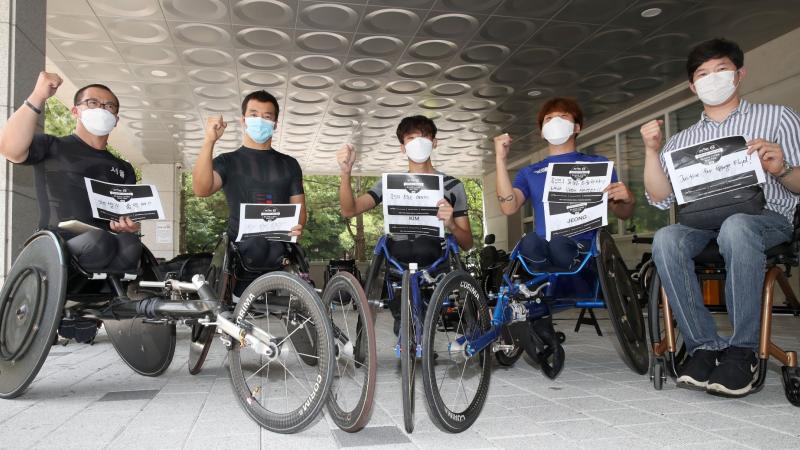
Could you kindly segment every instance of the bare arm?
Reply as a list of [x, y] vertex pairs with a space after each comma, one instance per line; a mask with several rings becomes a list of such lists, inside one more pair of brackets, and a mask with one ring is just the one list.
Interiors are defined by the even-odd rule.
[[512, 215], [518, 211], [525, 202], [525, 198], [523, 194], [519, 189], [513, 188], [508, 172], [506, 161], [512, 140], [508, 133], [494, 137], [496, 156], [496, 191], [501, 211], [504, 215]]
[[645, 155], [644, 182], [645, 188], [652, 202], [657, 203], [662, 201], [668, 197], [673, 193], [671, 184], [661, 164], [659, 156], [662, 144], [662, 134], [661, 127], [663, 120], [653, 120], [643, 125], [640, 129], [645, 147]]
[[220, 176], [217, 172], [213, 170], [213, 151], [215, 143], [222, 135], [227, 125], [220, 116], [218, 117], [209, 117], [207, 124], [204, 142], [193, 169], [192, 177], [193, 190], [195, 194], [200, 197], [208, 197], [221, 189], [223, 184]]
[[[0, 133], [0, 154], [13, 163], [23, 163], [28, 157], [29, 151], [40, 115], [27, 105], [23, 105], [11, 115]], [[54, 94], [63, 81], [58, 75], [42, 71], [40, 73], [33, 91], [27, 100], [35, 107], [43, 111], [46, 100]]]
[[303, 193], [298, 195], [294, 195], [290, 197], [290, 203], [295, 204], [300, 204], [299, 225], [305, 226], [307, 219], [307, 214], [305, 196]]
[[355, 199], [351, 184], [351, 172], [356, 156], [353, 146], [345, 143], [337, 153], [337, 162], [341, 171], [341, 178], [339, 192], [339, 197], [342, 216], [346, 218], [351, 218], [375, 207], [376, 203], [370, 194], [363, 194]]
[[468, 250], [473, 247], [473, 238], [471, 229], [471, 225], [467, 216], [453, 218], [453, 226], [448, 228], [449, 230], [454, 236], [460, 247], [464, 250]]

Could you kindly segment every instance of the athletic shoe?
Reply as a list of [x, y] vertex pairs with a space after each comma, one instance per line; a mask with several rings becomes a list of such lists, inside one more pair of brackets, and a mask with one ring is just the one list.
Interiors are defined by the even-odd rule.
[[712, 372], [717, 366], [721, 351], [698, 349], [692, 354], [679, 370], [677, 381], [677, 386], [680, 387], [695, 390], [705, 390], [709, 379]]
[[742, 397], [748, 395], [753, 388], [753, 384], [757, 378], [759, 363], [753, 350], [748, 348], [734, 347], [729, 347], [720, 358], [718, 366], [713, 370], [708, 381], [707, 388], [707, 392], [716, 395], [728, 397]]

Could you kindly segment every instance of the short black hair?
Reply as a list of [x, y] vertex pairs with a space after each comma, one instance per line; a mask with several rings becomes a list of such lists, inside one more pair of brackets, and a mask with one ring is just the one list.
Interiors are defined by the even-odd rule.
[[689, 54], [687, 59], [686, 68], [689, 81], [693, 81], [693, 75], [699, 66], [712, 59], [727, 57], [733, 62], [737, 69], [742, 68], [744, 61], [744, 55], [742, 50], [735, 42], [727, 40], [723, 38], [716, 38], [704, 42], [693, 48]]
[[246, 96], [244, 98], [241, 105], [242, 115], [245, 115], [249, 101], [254, 100], [263, 103], [273, 103], [275, 110], [275, 121], [277, 121], [279, 114], [279, 105], [277, 99], [271, 94], [264, 90], [259, 90], [250, 93]]
[[400, 144], [404, 144], [404, 136], [416, 131], [421, 133], [424, 136], [434, 139], [436, 136], [437, 128], [432, 119], [421, 115], [416, 115], [403, 118], [397, 127], [396, 134]]
[[118, 106], [120, 106], [119, 100], [115, 93], [108, 87], [102, 84], [95, 83], [84, 86], [77, 90], [73, 98], [73, 105], [77, 106], [79, 102], [83, 100], [82, 97], [84, 92], [88, 89], [93, 88], [97, 88], [105, 90], [110, 93], [113, 97]]

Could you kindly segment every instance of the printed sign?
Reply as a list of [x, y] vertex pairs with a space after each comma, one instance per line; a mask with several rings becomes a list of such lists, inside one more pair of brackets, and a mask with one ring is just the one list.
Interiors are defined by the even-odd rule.
[[600, 162], [552, 163], [548, 165], [547, 174], [545, 182], [545, 191], [543, 201], [548, 202], [563, 202], [567, 203], [584, 202], [597, 202], [602, 200], [604, 196], [603, 190], [610, 184], [613, 166], [613, 162]]
[[382, 187], [383, 210], [385, 234], [406, 234], [444, 237], [444, 226], [442, 221], [437, 218], [438, 209], [437, 204], [443, 197], [443, 176], [439, 174], [430, 174], [391, 173], [383, 174]]
[[297, 236], [290, 236], [291, 229], [299, 223], [300, 204], [250, 204], [242, 203], [240, 207], [240, 214], [239, 229], [236, 242], [252, 237], [264, 237], [270, 240], [297, 242]]
[[85, 181], [93, 216], [95, 218], [107, 220], [118, 220], [121, 216], [126, 216], [136, 222], [149, 219], [164, 219], [164, 214], [158, 193], [154, 185], [136, 185], [116, 184], [85, 178]]
[[546, 219], [546, 239], [550, 240], [553, 235], [561, 235], [569, 237], [607, 225], [608, 221], [607, 206], [607, 201], [603, 200], [602, 201], [589, 203], [585, 202], [568, 203], [550, 202], [544, 202], [544, 208]]

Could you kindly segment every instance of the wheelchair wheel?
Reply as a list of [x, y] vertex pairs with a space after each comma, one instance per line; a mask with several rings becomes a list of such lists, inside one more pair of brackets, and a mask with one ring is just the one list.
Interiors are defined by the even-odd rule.
[[[662, 315], [661, 281], [657, 272], [653, 269], [649, 283], [648, 318], [648, 332], [651, 345], [656, 345], [666, 338], [665, 326]], [[675, 338], [675, 344], [676, 352], [672, 353], [667, 350], [661, 355], [655, 355], [664, 365], [664, 375], [668, 375], [672, 378], [677, 378], [677, 372], [686, 357], [686, 348], [683, 342], [682, 336], [678, 328], [675, 320], [673, 319], [671, 324]]]
[[[104, 320], [104, 326], [112, 345], [124, 362], [133, 370], [140, 375], [153, 377], [158, 376], [167, 370], [172, 361], [176, 344], [176, 328], [174, 323], [148, 323], [146, 319], [137, 318], [121, 320]], [[138, 280], [128, 284], [128, 297], [132, 300], [140, 300], [156, 294], [138, 290]], [[159, 277], [152, 267], [145, 267], [145, 272], [140, 278], [147, 281], [158, 281]]]
[[469, 428], [479, 416], [487, 397], [491, 373], [491, 345], [472, 355], [468, 355], [467, 343], [478, 338], [491, 329], [490, 317], [484, 296], [479, 284], [465, 271], [454, 271], [446, 275], [436, 287], [429, 303], [425, 319], [422, 369], [425, 391], [431, 419], [441, 430], [453, 433], [462, 432]]
[[[210, 266], [206, 274], [206, 279], [209, 285], [218, 296], [223, 310], [231, 309], [231, 301], [229, 289], [229, 283], [227, 269], [230, 262], [228, 250], [229, 246], [229, 239], [227, 233], [223, 233], [214, 251]], [[196, 375], [200, 372], [213, 343], [216, 327], [212, 326], [204, 326], [195, 322], [191, 326], [190, 342], [188, 364], [189, 374]]]
[[368, 423], [373, 404], [376, 384], [377, 361], [374, 319], [364, 291], [355, 276], [348, 272], [340, 271], [328, 280], [321, 300], [327, 308], [332, 325], [336, 356], [336, 369], [327, 408], [334, 422], [343, 430], [349, 432], [359, 431]]
[[[234, 393], [245, 412], [262, 427], [277, 433], [295, 433], [314, 420], [327, 400], [334, 373], [334, 352], [331, 326], [324, 306], [318, 295], [309, 285], [293, 274], [277, 271], [259, 277], [246, 288], [233, 313], [232, 320], [245, 329], [256, 330], [255, 334], [270, 336], [269, 346], [274, 352], [273, 357], [258, 353], [249, 346], [244, 346], [236, 339], [231, 339], [229, 350], [229, 366]], [[313, 349], [299, 349], [292, 334], [308, 332], [313, 336]], [[314, 359], [316, 364], [308, 365], [300, 356]]]
[[8, 273], [0, 294], [0, 398], [15, 398], [22, 394], [34, 379], [44, 362], [54, 341], [63, 311], [66, 293], [67, 269], [65, 256], [62, 251], [59, 239], [51, 232], [39, 232], [27, 242]]
[[551, 317], [544, 317], [533, 321], [529, 321], [530, 344], [524, 348], [529, 358], [536, 363], [544, 375], [550, 379], [555, 379], [563, 369], [565, 358], [565, 353], [557, 332], [553, 329]]
[[379, 253], [374, 255], [368, 270], [364, 288], [368, 300], [373, 301], [382, 301], [385, 282], [385, 271], [384, 269], [385, 257], [383, 253]]
[[796, 407], [800, 407], [800, 368], [794, 367], [782, 366], [782, 378], [786, 397], [789, 402]]
[[649, 349], [647, 344], [644, 320], [635, 287], [623, 260], [610, 234], [605, 230], [601, 230], [597, 236], [600, 253], [596, 259], [598, 272], [603, 295], [610, 320], [614, 328], [620, 347], [620, 354], [627, 365], [636, 372], [642, 375], [647, 374], [649, 367]]
[[509, 351], [503, 350], [496, 351], [494, 354], [497, 361], [500, 365], [508, 367], [514, 365], [524, 352], [524, 350], [522, 346], [515, 342], [511, 330], [507, 324], [502, 327], [500, 343], [504, 345], [514, 345], [513, 349]]
[[415, 375], [416, 351], [414, 317], [410, 281], [411, 273], [407, 270], [403, 272], [400, 302], [401, 308], [400, 348], [402, 383], [402, 401], [404, 421], [404, 426], [407, 433], [412, 433], [414, 428], [415, 388]]

